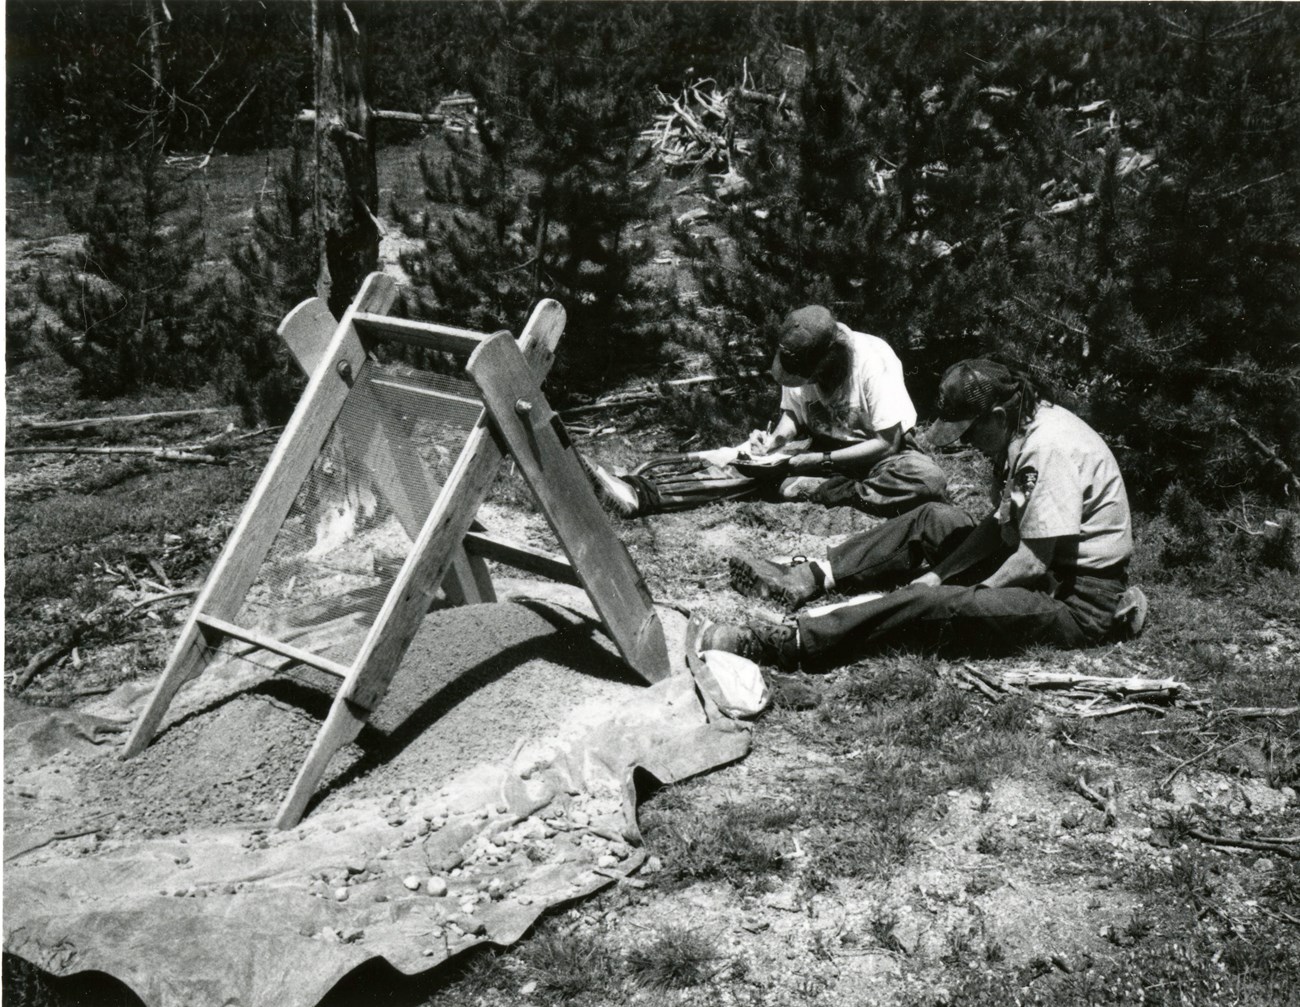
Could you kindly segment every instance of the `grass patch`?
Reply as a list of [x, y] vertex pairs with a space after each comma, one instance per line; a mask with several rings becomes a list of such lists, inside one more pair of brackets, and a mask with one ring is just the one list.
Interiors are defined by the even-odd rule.
[[716, 963], [721, 956], [715, 942], [697, 929], [674, 927], [661, 932], [649, 943], [631, 948], [626, 959], [629, 974], [637, 983], [656, 989], [682, 989], [699, 985], [711, 978], [719, 971]]
[[538, 995], [550, 1002], [566, 1003], [587, 995], [605, 995], [612, 992], [617, 981], [612, 950], [598, 935], [578, 932], [558, 932], [552, 929], [546, 929], [522, 947], [518, 956], [526, 974], [536, 981]]
[[714, 809], [685, 810], [662, 806], [645, 814], [645, 831], [648, 848], [660, 856], [667, 868], [663, 876], [668, 882], [683, 883], [698, 880], [723, 880], [742, 888], [762, 887], [769, 878], [784, 871], [786, 865], [782, 850], [786, 833], [800, 815], [792, 806], [728, 802]]

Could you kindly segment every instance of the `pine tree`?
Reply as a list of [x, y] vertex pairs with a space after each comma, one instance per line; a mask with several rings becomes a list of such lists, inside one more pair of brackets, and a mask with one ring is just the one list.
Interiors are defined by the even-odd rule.
[[424, 165], [428, 206], [422, 213], [402, 212], [407, 233], [424, 239], [423, 251], [402, 261], [421, 289], [419, 310], [452, 324], [475, 324], [482, 328], [517, 328], [534, 302], [543, 296], [559, 299], [569, 314], [565, 338], [547, 384], [557, 397], [595, 390], [658, 359], [666, 304], [647, 285], [637, 267], [652, 251], [631, 232], [654, 212], [654, 176], [637, 136], [645, 117], [656, 69], [645, 53], [662, 51], [649, 42], [667, 9], [572, 5], [539, 8], [469, 9], [462, 31], [484, 47], [464, 53], [467, 83], [484, 110], [476, 139], [452, 145], [449, 161]]
[[198, 271], [204, 248], [202, 219], [188, 208], [184, 191], [167, 173], [159, 146], [150, 144], [131, 154], [101, 160], [94, 185], [85, 197], [69, 201], [64, 211], [71, 227], [86, 234], [85, 246], [59, 272], [45, 276], [37, 291], [57, 315], [58, 324], [47, 326], [46, 339], [78, 373], [84, 394], [106, 397], [137, 391], [149, 384], [174, 387], [194, 387], [208, 379], [211, 356], [194, 321], [206, 292]]
[[231, 270], [215, 279], [213, 295], [207, 299], [205, 324], [218, 353], [217, 383], [229, 400], [239, 406], [245, 423], [283, 422], [292, 410], [305, 379], [275, 332], [280, 320], [295, 305], [315, 293], [317, 237], [313, 227], [312, 198], [300, 147], [293, 147], [289, 161], [274, 171], [274, 186], [255, 204], [250, 235], [234, 244], [228, 254]]

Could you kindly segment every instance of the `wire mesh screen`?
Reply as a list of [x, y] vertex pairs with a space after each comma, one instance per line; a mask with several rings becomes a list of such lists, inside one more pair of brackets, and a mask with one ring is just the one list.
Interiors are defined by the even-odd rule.
[[[273, 542], [235, 622], [345, 664], [351, 663], [413, 544], [483, 408], [479, 391], [469, 380], [368, 360], [360, 369], [324, 445]], [[222, 651], [279, 667], [284, 660], [235, 641], [225, 642]]]

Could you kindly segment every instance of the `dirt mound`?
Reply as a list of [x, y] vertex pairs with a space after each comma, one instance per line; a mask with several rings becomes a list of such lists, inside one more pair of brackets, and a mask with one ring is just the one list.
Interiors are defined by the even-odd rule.
[[[551, 735], [585, 703], [601, 703], [639, 688], [593, 619], [559, 605], [524, 601], [455, 608], [430, 613], [409, 649], [384, 701], [357, 741], [338, 752], [317, 795], [322, 807], [336, 807], [361, 798], [411, 789], [425, 790], [477, 764], [503, 761], [525, 739]], [[118, 836], [166, 835], [198, 827], [264, 822], [276, 809], [310, 749], [332, 697], [334, 680], [298, 671], [282, 675], [183, 717], [162, 732], [148, 749], [132, 760], [95, 759], [85, 765], [85, 814], [114, 816]]]

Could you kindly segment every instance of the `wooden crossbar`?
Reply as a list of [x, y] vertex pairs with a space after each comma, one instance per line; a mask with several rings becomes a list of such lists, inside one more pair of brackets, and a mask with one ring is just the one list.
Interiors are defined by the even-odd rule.
[[349, 667], [322, 656], [276, 639], [259, 631], [245, 628], [228, 621], [200, 613], [195, 619], [199, 625], [216, 633], [252, 644], [261, 649], [275, 653], [344, 679], [349, 671]]
[[377, 338], [431, 350], [449, 353], [457, 357], [468, 358], [487, 336], [475, 331], [431, 323], [399, 319], [376, 313], [364, 312], [356, 315], [354, 319], [362, 338]]
[[537, 574], [559, 582], [581, 587], [581, 583], [570, 562], [562, 557], [498, 539], [472, 530], [465, 535], [464, 545], [468, 554], [508, 565], [525, 572]]

